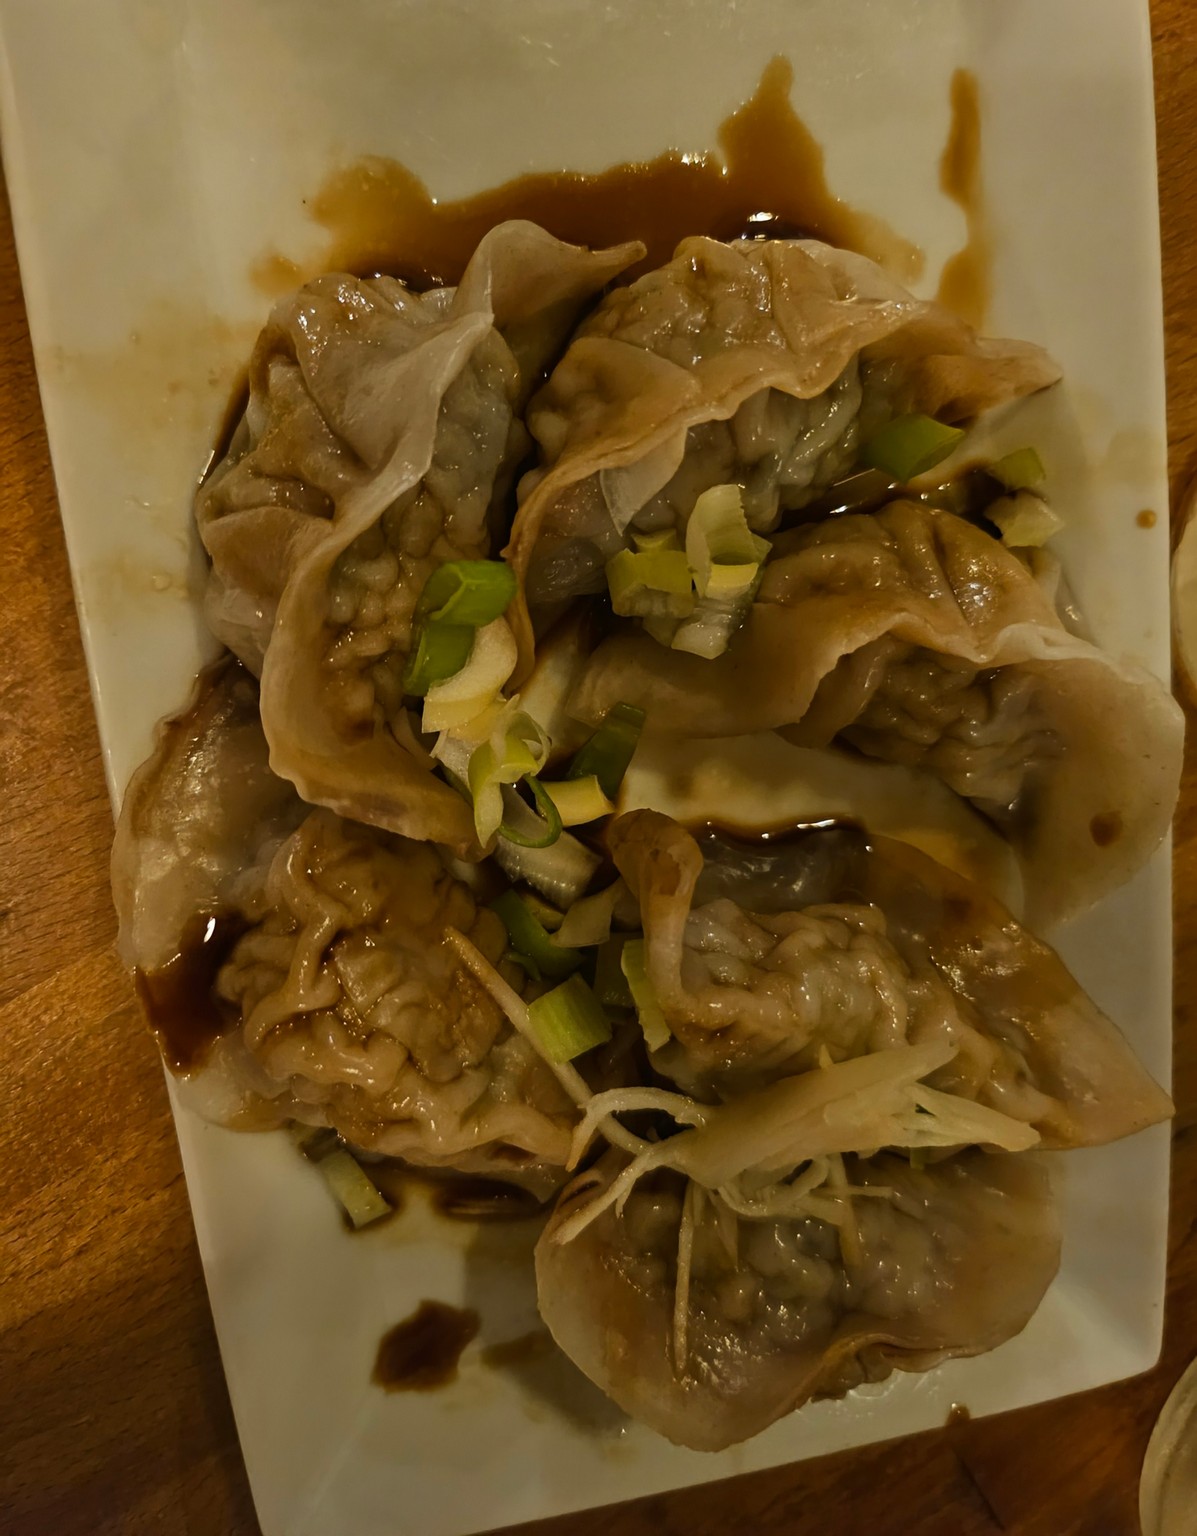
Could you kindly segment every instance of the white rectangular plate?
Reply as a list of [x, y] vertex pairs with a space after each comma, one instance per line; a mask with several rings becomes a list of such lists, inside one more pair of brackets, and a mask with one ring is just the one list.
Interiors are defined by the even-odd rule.
[[[675, 147], [701, 152], [776, 52], [793, 60], [795, 103], [826, 147], [830, 183], [840, 196], [884, 217], [927, 250], [929, 280], [963, 237], [962, 217], [937, 186], [953, 69], [971, 67], [982, 85], [984, 175], [996, 254], [991, 330], [1044, 343], [1065, 367], [1066, 385], [1028, 408], [1009, 444], [1035, 439], [1070, 475], [1056, 499], [1071, 521], [1061, 549], [1097, 639], [1167, 673], [1165, 436], [1148, 8], [1120, 0], [636, 0], [598, 6], [572, 0], [190, 0], [0, 0], [4, 148], [40, 380], [113, 798], [147, 749], [154, 719], [179, 704], [206, 648], [195, 601], [202, 570], [190, 525], [190, 492], [267, 304], [249, 272], [272, 249], [302, 258], [320, 245], [302, 202], [333, 166], [368, 152], [396, 156], [450, 198], [531, 169], [594, 168]], [[530, 1268], [512, 1230], [471, 1233], [418, 1208], [373, 1234], [345, 1236], [319, 1183], [279, 1138], [236, 1137], [180, 1115], [178, 1127], [203, 1261], [249, 1472], [265, 1536], [448, 1536], [759, 1468], [940, 1424], [954, 1400], [985, 1414], [1085, 1389], [1150, 1367], [1159, 1349], [1165, 1259], [1168, 1141], [1164, 1128], [1112, 1149], [1069, 1156], [1064, 1184], [1065, 1256], [1061, 1274], [1026, 1333], [991, 1354], [805, 1409], [744, 1446], [710, 1457], [678, 1449], [626, 1421], [560, 1357], [499, 1372], [468, 1350], [457, 1385], [434, 1396], [386, 1395], [369, 1383], [378, 1338], [425, 1296], [478, 1306], [484, 1344], [520, 1335], [536, 1322]], [[1169, 1068], [1169, 881], [1165, 851], [1130, 886], [1060, 938], [1065, 957], [1162, 1080]], [[1153, 531], [1135, 523], [1143, 507], [1159, 514]]]

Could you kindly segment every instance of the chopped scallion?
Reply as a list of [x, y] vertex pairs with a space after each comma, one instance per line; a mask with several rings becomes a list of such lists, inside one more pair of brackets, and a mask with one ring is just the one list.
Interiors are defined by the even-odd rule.
[[744, 512], [741, 488], [735, 484], [722, 484], [710, 488], [697, 498], [686, 527], [686, 554], [700, 597], [713, 596], [728, 599], [741, 596], [749, 591], [756, 580], [760, 565], [769, 553], [770, 544], [750, 531]]
[[467, 664], [474, 644], [475, 630], [472, 626], [431, 621], [419, 626], [414, 647], [407, 659], [403, 679], [404, 693], [422, 697], [435, 684], [455, 675]]
[[989, 472], [1011, 491], [1039, 491], [1046, 480], [1046, 472], [1040, 456], [1033, 447], [1027, 446], [1002, 457], [989, 466]]
[[634, 1001], [621, 965], [622, 952], [628, 940], [622, 935], [615, 935], [597, 950], [594, 989], [601, 1003], [608, 1008], [626, 1010], [634, 1008]]
[[937, 465], [951, 453], [966, 435], [963, 429], [950, 426], [925, 415], [913, 414], [896, 418], [885, 425], [862, 447], [861, 458], [866, 465], [890, 475], [900, 483], [906, 483]]
[[534, 812], [536, 826], [531, 826], [525, 820], [518, 824], [508, 815], [503, 820], [499, 829], [501, 836], [510, 842], [529, 849], [541, 849], [551, 847], [562, 835], [562, 821], [556, 807], [537, 777], [529, 772], [524, 778], [536, 804], [539, 815]]
[[608, 799], [614, 800], [636, 749], [646, 718], [645, 712], [636, 706], [621, 702], [611, 707], [594, 733], [575, 755], [567, 771], [567, 778], [572, 780], [594, 776]]
[[610, 1040], [612, 1033], [610, 1021], [594, 993], [581, 977], [576, 974], [527, 1006], [529, 1021], [542, 1047], [551, 1060], [558, 1063], [568, 1062], [587, 1051]]
[[634, 1003], [645, 1040], [650, 1050], [656, 1050], [665, 1045], [672, 1036], [648, 973], [646, 963], [646, 947], [644, 939], [630, 939], [624, 943], [620, 959], [621, 968]]
[[502, 561], [462, 559], [443, 563], [432, 572], [425, 584], [417, 604], [417, 617], [428, 621], [480, 628], [502, 616], [516, 592], [517, 582], [514, 572]]
[[676, 529], [672, 528], [647, 532], [642, 532], [633, 528], [629, 531], [637, 552], [645, 552], [659, 550], [671, 551], [680, 549], [680, 542]]
[[555, 805], [563, 826], [568, 827], [587, 824], [611, 813], [614, 808], [612, 802], [604, 793], [595, 774], [584, 778], [570, 779], [563, 782], [545, 783], [543, 787]]
[[524, 899], [513, 890], [509, 890], [491, 904], [491, 908], [503, 921], [517, 958], [526, 957], [534, 963], [541, 975], [553, 979], [562, 978], [578, 968], [584, 957], [580, 951], [554, 944], [549, 934]]
[[686, 553], [679, 549], [659, 549], [637, 552], [626, 549], [620, 551], [607, 562], [606, 575], [613, 608], [619, 615], [663, 618], [684, 616], [693, 608], [694, 598], [690, 569]]
[[354, 1229], [358, 1229], [390, 1213], [392, 1208], [352, 1155], [343, 1148], [338, 1148], [319, 1158], [316, 1165]]
[[499, 726], [489, 740], [480, 744], [469, 757], [468, 785], [475, 809], [475, 828], [479, 841], [485, 843], [499, 828], [504, 819], [503, 786], [510, 786], [536, 773], [545, 760], [547, 746], [537, 724], [521, 712]]

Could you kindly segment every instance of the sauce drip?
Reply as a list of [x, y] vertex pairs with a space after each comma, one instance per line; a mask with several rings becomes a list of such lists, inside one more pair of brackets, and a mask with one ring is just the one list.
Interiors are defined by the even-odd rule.
[[213, 992], [216, 976], [247, 926], [242, 918], [230, 913], [195, 914], [183, 932], [178, 955], [156, 971], [136, 971], [134, 977], [136, 991], [168, 1065], [175, 1073], [187, 1073], [202, 1065], [215, 1039], [234, 1021], [236, 1011], [223, 1005]]
[[1136, 518], [1136, 522], [1139, 527], [1146, 529], [1151, 529], [1155, 527], [1157, 522], [1157, 515], [1154, 510], [1148, 509], [1144, 509], [1137, 514]]
[[450, 1383], [456, 1378], [461, 1354], [478, 1333], [480, 1321], [477, 1311], [453, 1307], [439, 1301], [423, 1300], [413, 1314], [388, 1331], [380, 1342], [372, 1375], [373, 1382], [389, 1391], [428, 1391]]
[[481, 237], [498, 222], [516, 218], [533, 220], [563, 240], [598, 247], [638, 238], [649, 248], [645, 260], [631, 275], [666, 262], [682, 237], [703, 233], [717, 238], [813, 236], [864, 253], [909, 283], [922, 271], [923, 252], [880, 219], [839, 200], [828, 187], [822, 148], [791, 105], [792, 66], [778, 56], [766, 66], [754, 95], [723, 122], [718, 131], [718, 153], [665, 152], [651, 161], [620, 164], [598, 173], [563, 171], [529, 174], [462, 200], [440, 203], [415, 174], [393, 159], [369, 156], [334, 172], [308, 202], [309, 213], [328, 234], [328, 244], [314, 261], [300, 264], [272, 251], [256, 264], [252, 276], [262, 290], [272, 295], [288, 291], [317, 272], [338, 269], [364, 274], [385, 272], [418, 286], [456, 283]]
[[1090, 821], [1090, 834], [1095, 845], [1103, 848], [1112, 845], [1121, 836], [1123, 829], [1122, 817], [1116, 810], [1095, 815]]
[[944, 1426], [949, 1427], [971, 1421], [971, 1413], [967, 1405], [960, 1403], [953, 1403], [950, 1407]]
[[940, 164], [940, 187], [961, 208], [966, 220], [967, 237], [965, 245], [944, 263], [936, 298], [973, 326], [982, 327], [991, 297], [991, 245], [985, 216], [981, 167], [981, 135], [978, 84], [973, 72], [959, 68], [952, 77], [950, 98], [951, 118], [949, 133]]

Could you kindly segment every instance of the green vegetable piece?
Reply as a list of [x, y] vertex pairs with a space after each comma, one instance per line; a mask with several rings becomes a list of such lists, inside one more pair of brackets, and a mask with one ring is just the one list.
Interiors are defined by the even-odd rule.
[[947, 457], [965, 436], [964, 430], [944, 424], [926, 415], [913, 414], [896, 418], [887, 424], [863, 446], [861, 457], [865, 464], [893, 476], [898, 483], [906, 483], [934, 467]]
[[431, 573], [421, 593], [416, 610], [417, 618], [449, 624], [481, 627], [492, 622], [505, 612], [516, 592], [517, 582], [514, 572], [502, 561], [462, 559], [443, 563]]
[[641, 1028], [650, 1051], [665, 1045], [672, 1035], [648, 974], [646, 964], [646, 948], [644, 939], [629, 939], [623, 946], [620, 963], [636, 1008]]
[[468, 662], [473, 647], [475, 630], [467, 625], [451, 624], [433, 620], [422, 625], [418, 631], [415, 647], [407, 658], [403, 678], [404, 693], [423, 697], [433, 685], [457, 674]]
[[626, 549], [620, 551], [607, 562], [606, 575], [613, 608], [616, 613], [625, 616], [682, 617], [692, 609], [694, 601], [690, 568], [685, 551], [658, 548], [639, 552]]
[[1046, 479], [1046, 472], [1039, 454], [1033, 447], [1027, 446], [1002, 457], [990, 465], [990, 473], [1011, 491], [1024, 490], [1037, 491], [1041, 489]]
[[538, 849], [552, 846], [562, 835], [563, 827], [560, 815], [554, 803], [536, 776], [529, 774], [523, 779], [531, 791], [540, 815], [538, 819], [542, 830], [535, 834], [518, 829], [506, 818], [499, 828], [500, 835], [510, 842], [526, 848]]
[[611, 1039], [611, 1024], [601, 1004], [584, 980], [575, 974], [528, 1006], [529, 1021], [546, 1054], [556, 1063], [565, 1063]]
[[607, 712], [598, 728], [576, 753], [567, 771], [566, 779], [596, 777], [603, 792], [609, 800], [614, 800], [636, 749], [646, 718], [645, 711], [635, 706], [620, 701]]
[[600, 1001], [605, 1007], [622, 1010], [634, 1009], [634, 1001], [621, 965], [622, 954], [626, 941], [626, 936], [616, 935], [598, 948], [596, 955], [594, 990]]
[[554, 945], [548, 932], [523, 898], [513, 890], [509, 890], [491, 904], [491, 909], [503, 920], [516, 958], [522, 962], [524, 956], [535, 966], [540, 975], [553, 979], [565, 977], [581, 965], [585, 956], [579, 951]]

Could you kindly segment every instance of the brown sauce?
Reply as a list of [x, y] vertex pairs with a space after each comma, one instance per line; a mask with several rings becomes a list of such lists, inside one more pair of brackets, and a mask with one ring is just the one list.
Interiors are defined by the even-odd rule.
[[536, 1196], [524, 1188], [501, 1180], [449, 1171], [417, 1169], [401, 1163], [372, 1163], [366, 1168], [370, 1177], [396, 1211], [402, 1209], [414, 1188], [427, 1193], [434, 1211], [447, 1219], [485, 1223], [508, 1222], [535, 1219], [543, 1214], [544, 1208]]
[[1099, 847], [1108, 847], [1118, 840], [1123, 830], [1123, 821], [1121, 815], [1116, 810], [1095, 815], [1090, 821], [1090, 832], [1093, 842]]
[[1154, 510], [1148, 509], [1144, 509], [1138, 513], [1135, 520], [1137, 525], [1144, 529], [1151, 529], [1155, 527], [1157, 523], [1157, 515]]
[[239, 916], [225, 913], [199, 914], [190, 920], [182, 936], [179, 953], [160, 969], [148, 972], [137, 970], [134, 976], [135, 988], [169, 1068], [182, 1074], [193, 1070], [203, 1063], [214, 1040], [229, 1027], [236, 1013], [214, 996], [213, 989], [218, 972], [248, 925]]
[[960, 1403], [952, 1403], [945, 1421], [945, 1426], [949, 1427], [971, 1421], [971, 1413], [967, 1405]]
[[380, 1342], [372, 1375], [373, 1382], [388, 1391], [428, 1391], [451, 1383], [456, 1377], [461, 1354], [478, 1333], [480, 1321], [477, 1311], [453, 1307], [441, 1302], [424, 1300], [413, 1314], [388, 1331]]
[[954, 73], [951, 84], [951, 119], [948, 137], [940, 163], [940, 187], [959, 206], [965, 216], [967, 236], [965, 245], [944, 263], [936, 297], [972, 326], [982, 327], [991, 297], [991, 246], [984, 209], [981, 167], [981, 133], [978, 85], [974, 73], [960, 68]]
[[261, 290], [273, 295], [289, 290], [317, 272], [333, 269], [397, 275], [416, 285], [456, 282], [482, 236], [497, 223], [514, 218], [531, 219], [562, 239], [594, 247], [641, 239], [649, 249], [640, 271], [665, 262], [685, 235], [706, 234], [716, 238], [813, 236], [864, 253], [907, 282], [918, 278], [923, 262], [922, 251], [879, 219], [838, 199], [828, 186], [822, 148], [791, 105], [792, 66], [779, 56], [766, 67], [753, 97], [722, 122], [716, 152], [690, 153], [670, 150], [650, 161], [621, 164], [595, 174], [564, 170], [529, 174], [462, 200], [441, 203], [416, 175], [395, 160], [369, 156], [334, 172], [308, 202], [308, 212], [329, 236], [326, 248], [313, 263], [298, 264], [277, 253], [266, 254], [251, 273]]

